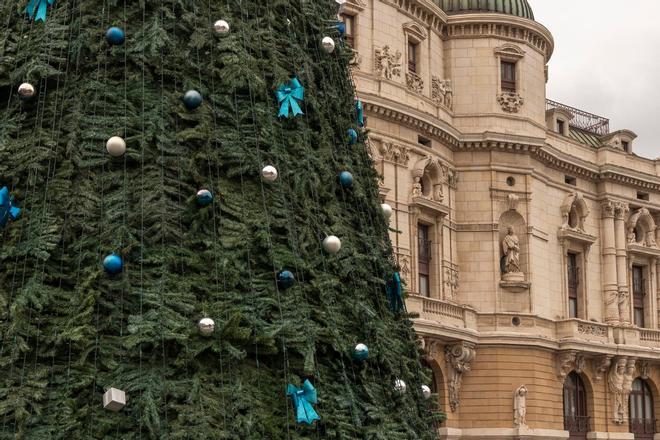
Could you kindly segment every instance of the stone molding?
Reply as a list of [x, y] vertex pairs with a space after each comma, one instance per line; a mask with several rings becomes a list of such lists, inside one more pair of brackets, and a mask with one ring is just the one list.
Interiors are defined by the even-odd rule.
[[496, 38], [507, 41], [525, 44], [537, 50], [545, 56], [547, 63], [550, 59], [554, 50], [554, 40], [550, 32], [543, 26], [531, 20], [508, 15], [487, 13], [472, 13], [449, 16], [445, 30], [444, 37], [448, 39], [471, 38]]
[[[656, 248], [657, 246], [655, 235], [657, 227], [655, 221], [647, 208], [644, 207], [634, 212], [629, 218], [626, 224], [627, 232], [627, 240], [629, 244], [636, 244], [649, 247]], [[635, 231], [639, 224], [642, 228], [642, 232], [646, 235], [640, 239], [636, 235]]]
[[356, 15], [364, 10], [367, 6], [366, 0], [347, 0], [344, 4], [341, 12], [345, 12], [351, 15]]
[[660, 192], [660, 178], [649, 174], [643, 174], [631, 169], [606, 165], [600, 166], [583, 161], [573, 156], [568, 156], [548, 145], [534, 144], [524, 140], [514, 141], [489, 139], [471, 140], [464, 140], [440, 125], [429, 122], [414, 116], [412, 111], [404, 112], [376, 103], [367, 101], [367, 97], [361, 96], [367, 112], [377, 117], [404, 125], [411, 129], [416, 129], [425, 135], [438, 140], [453, 151], [467, 151], [471, 150], [521, 152], [527, 153], [540, 162], [553, 169], [559, 170], [596, 183], [610, 181], [624, 184], [631, 187], [653, 191]]
[[402, 13], [415, 20], [422, 23], [427, 27], [442, 35], [447, 19], [447, 15], [442, 9], [430, 0], [380, 0], [384, 3], [391, 5]]
[[403, 24], [403, 29], [404, 33], [410, 35], [419, 43], [426, 39], [428, 36], [427, 30], [415, 22], [414, 21]]
[[468, 342], [463, 342], [453, 345], [449, 345], [445, 347], [445, 355], [446, 363], [450, 371], [448, 383], [450, 408], [452, 412], [456, 412], [460, 404], [460, 392], [462, 384], [462, 379], [463, 375], [471, 370], [471, 366], [476, 354], [475, 345]]

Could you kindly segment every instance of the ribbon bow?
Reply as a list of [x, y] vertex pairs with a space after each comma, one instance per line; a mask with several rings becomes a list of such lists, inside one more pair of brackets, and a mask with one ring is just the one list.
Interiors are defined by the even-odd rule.
[[295, 386], [296, 385], [289, 384], [287, 388], [287, 396], [291, 396], [293, 404], [296, 409], [296, 423], [303, 423], [311, 425], [315, 421], [321, 419], [312, 406], [312, 404], [317, 404], [317, 393], [314, 387], [309, 380], [305, 380], [301, 389]]
[[10, 196], [9, 191], [7, 187], [3, 187], [0, 191], [0, 229], [5, 227], [10, 219], [13, 221], [19, 217], [21, 210], [18, 208], [12, 205], [13, 201], [13, 197]]
[[358, 126], [362, 128], [365, 126], [364, 113], [364, 108], [362, 103], [359, 99], [355, 101], [355, 107], [357, 118], [357, 122]]
[[[56, 0], [31, 0], [24, 11], [31, 20], [40, 21], [38, 20], [45, 21], [46, 19], [47, 7], [48, 5], [52, 6]], [[34, 17], [36, 13], [36, 18]]]
[[387, 288], [386, 286], [388, 300], [391, 311], [395, 313], [399, 312], [403, 309], [402, 286], [401, 279], [399, 273], [395, 272], [391, 280], [387, 282]]
[[282, 84], [275, 92], [280, 108], [278, 117], [289, 117], [289, 111], [292, 110], [294, 118], [295, 116], [304, 114], [297, 101], [303, 101], [304, 97], [304, 88], [297, 78], [293, 78], [286, 84]]

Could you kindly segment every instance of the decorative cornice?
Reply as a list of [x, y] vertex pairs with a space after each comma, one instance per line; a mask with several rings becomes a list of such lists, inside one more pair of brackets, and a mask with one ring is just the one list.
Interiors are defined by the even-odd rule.
[[[595, 183], [609, 181], [615, 182], [639, 189], [660, 192], [660, 178], [634, 170], [609, 164], [600, 166], [561, 152], [548, 144], [534, 143], [536, 138], [520, 138], [516, 140], [495, 139], [502, 134], [492, 133], [484, 133], [480, 139], [461, 138], [439, 124], [435, 124], [414, 115], [411, 109], [407, 113], [379, 103], [368, 101], [369, 97], [361, 95], [367, 113], [374, 116], [404, 125], [408, 128], [417, 130], [424, 135], [438, 140], [453, 151], [468, 151], [472, 150], [489, 151], [495, 150], [508, 152], [525, 153], [549, 167]], [[488, 136], [494, 137], [489, 140]]]
[[435, 31], [439, 34], [443, 33], [444, 27], [447, 21], [447, 17], [446, 13], [430, 0], [381, 0], [382, 2], [390, 5], [396, 8], [402, 13], [422, 23], [429, 28]]
[[474, 13], [472, 14], [463, 14], [449, 17], [445, 31], [444, 37], [448, 39], [468, 38], [472, 39], [479, 38], [494, 38], [526, 44], [542, 53], [548, 62], [554, 50], [554, 40], [548, 29], [536, 22], [522, 18], [507, 15], [488, 13]]

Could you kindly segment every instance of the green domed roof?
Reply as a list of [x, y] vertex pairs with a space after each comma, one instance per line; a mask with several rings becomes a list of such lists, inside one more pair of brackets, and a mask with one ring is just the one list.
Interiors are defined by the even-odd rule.
[[492, 12], [512, 15], [529, 19], [534, 20], [534, 14], [527, 0], [435, 0], [444, 11], [448, 14], [474, 13], [481, 12]]

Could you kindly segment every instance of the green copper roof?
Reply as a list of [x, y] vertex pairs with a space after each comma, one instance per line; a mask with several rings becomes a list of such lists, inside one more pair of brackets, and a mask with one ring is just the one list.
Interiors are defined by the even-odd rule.
[[492, 12], [512, 15], [529, 19], [534, 20], [534, 13], [526, 0], [434, 0], [447, 14], [455, 14], [479, 12]]

